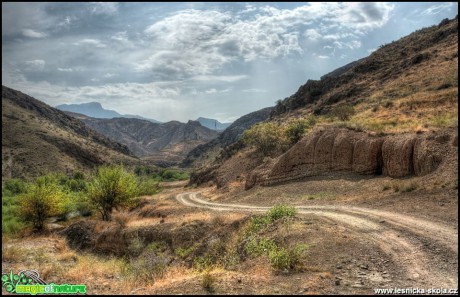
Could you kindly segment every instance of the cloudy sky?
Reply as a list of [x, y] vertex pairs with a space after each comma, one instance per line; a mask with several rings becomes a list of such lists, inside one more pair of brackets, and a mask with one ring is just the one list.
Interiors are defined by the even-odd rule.
[[17, 89], [51, 105], [97, 101], [105, 108], [115, 110], [123, 114], [136, 114], [162, 121], [195, 119], [200, 116], [218, 119], [222, 122], [232, 121], [245, 114], [274, 104], [278, 100], [290, 96], [309, 79], [316, 79], [338, 67], [368, 55], [380, 45], [400, 38], [418, 29], [439, 23], [442, 19], [456, 17], [459, 3], [436, 2], [412, 3], [274, 3], [88, 3], [2, 3], [2, 84]]

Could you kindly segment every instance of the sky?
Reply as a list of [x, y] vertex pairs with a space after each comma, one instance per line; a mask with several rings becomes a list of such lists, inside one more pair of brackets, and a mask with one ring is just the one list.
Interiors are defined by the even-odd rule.
[[178, 120], [183, 122], [203, 116], [225, 122], [231, 122], [246, 114], [275, 104], [277, 100], [287, 98], [309, 79], [318, 79], [323, 75], [346, 64], [367, 56], [381, 45], [394, 41], [419, 29], [437, 24], [444, 18], [453, 19], [458, 13], [458, 3], [440, 2], [407, 3], [393, 2], [338, 3], [278, 2], [216, 2], [180, 2], [128, 3], [92, 2], [14, 3], [2, 2], [2, 84], [21, 91], [51, 105], [100, 102], [104, 108], [115, 110], [122, 114], [134, 114], [162, 121]]

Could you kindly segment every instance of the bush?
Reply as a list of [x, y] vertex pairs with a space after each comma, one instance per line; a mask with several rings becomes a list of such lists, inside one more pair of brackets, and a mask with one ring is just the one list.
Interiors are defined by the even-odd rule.
[[195, 258], [193, 264], [196, 270], [197, 269], [199, 271], [203, 271], [208, 270], [213, 266], [214, 262], [211, 256], [212, 255], [207, 254], [206, 255], [200, 256]]
[[128, 247], [129, 255], [135, 257], [139, 256], [142, 252], [144, 248], [144, 244], [143, 240], [137, 237], [135, 237], [130, 243]]
[[19, 179], [11, 179], [7, 181], [6, 181], [2, 188], [2, 196], [13, 196], [24, 193], [27, 191], [27, 183]]
[[215, 291], [215, 289], [214, 284], [216, 280], [215, 279], [209, 272], [210, 271], [206, 271], [203, 275], [202, 284], [203, 289], [210, 293], [214, 293]]
[[88, 187], [88, 195], [91, 202], [101, 214], [103, 220], [108, 221], [110, 220], [113, 209], [117, 209], [120, 207], [128, 207], [134, 205], [136, 201], [134, 198], [138, 194], [136, 177], [132, 174], [125, 171], [123, 166], [107, 166], [103, 165], [98, 169], [96, 177], [93, 180]]
[[285, 129], [284, 132], [288, 141], [291, 145], [297, 143], [309, 129], [313, 127], [316, 123], [316, 118], [313, 116], [308, 117], [310, 118], [304, 119], [298, 119], [290, 122]]
[[265, 123], [259, 123], [252, 126], [251, 128], [244, 131], [242, 138], [245, 145], [252, 146], [265, 155], [268, 155], [272, 153], [277, 150], [282, 149], [287, 145], [288, 141], [284, 132], [282, 128], [278, 125], [272, 122], [267, 122]]
[[299, 263], [304, 256], [307, 249], [307, 245], [297, 245], [292, 249], [288, 249], [281, 247], [282, 248], [272, 249], [268, 254], [272, 267], [279, 270], [285, 270], [294, 269]]
[[187, 248], [180, 247], [176, 249], [174, 251], [176, 255], [183, 259], [187, 258], [193, 251], [195, 251], [198, 246], [198, 243]]
[[296, 215], [297, 211], [295, 207], [290, 206], [280, 204], [282, 205], [277, 205], [273, 207], [268, 211], [266, 215], [270, 220], [272, 222], [279, 219], [286, 217], [292, 217]]
[[20, 197], [19, 205], [20, 205], [19, 213], [21, 218], [26, 222], [31, 222], [36, 230], [40, 231], [44, 229], [44, 224], [46, 219], [51, 216], [55, 216], [61, 214], [65, 209], [68, 199], [67, 194], [64, 193], [57, 183], [56, 179], [51, 176], [45, 176], [37, 178], [36, 182], [31, 186], [27, 192]]
[[124, 273], [132, 277], [137, 281], [140, 281], [144, 283], [153, 283], [156, 277], [162, 277], [167, 267], [168, 259], [162, 256], [155, 255], [154, 253], [148, 253], [144, 256], [130, 262], [126, 264], [124, 269]]
[[277, 249], [277, 246], [275, 242], [269, 239], [263, 237], [261, 238], [252, 238], [245, 246], [245, 250], [249, 255], [257, 257], [265, 253], [267, 253], [267, 254], [271, 251]]
[[159, 183], [159, 181], [153, 179], [143, 178], [138, 178], [138, 182], [137, 180], [138, 185], [137, 187], [138, 191], [138, 195], [153, 195], [159, 193], [161, 189]]

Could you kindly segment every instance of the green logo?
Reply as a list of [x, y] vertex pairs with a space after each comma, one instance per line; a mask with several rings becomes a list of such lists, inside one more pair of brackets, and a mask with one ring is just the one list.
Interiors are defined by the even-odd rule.
[[39, 276], [38, 272], [34, 270], [23, 270], [17, 274], [13, 274], [11, 270], [9, 274], [2, 274], [2, 287], [5, 287], [7, 292], [11, 293], [36, 295], [37, 294], [75, 294], [79, 293], [84, 294], [86, 293], [86, 285], [74, 285], [64, 284], [60, 285], [52, 283], [48, 284], [42, 279]]

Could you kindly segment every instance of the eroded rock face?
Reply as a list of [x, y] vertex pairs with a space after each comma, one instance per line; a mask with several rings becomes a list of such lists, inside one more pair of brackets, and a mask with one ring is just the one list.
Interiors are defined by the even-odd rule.
[[408, 136], [403, 135], [399, 136], [390, 137], [386, 138], [382, 145], [383, 173], [385, 175], [392, 177], [402, 177], [410, 175], [414, 173], [413, 158], [413, 150], [416, 139], [415, 135]]
[[383, 138], [377, 138], [364, 137], [357, 139], [354, 143], [353, 158], [352, 167], [352, 171], [362, 174], [370, 174], [381, 173], [383, 164], [382, 163], [382, 156], [381, 152], [382, 144], [384, 140]]
[[442, 148], [451, 143], [449, 135], [436, 137], [423, 135], [410, 134], [383, 136], [374, 136], [364, 132], [359, 132], [343, 128], [329, 127], [318, 127], [311, 132], [284, 154], [282, 155], [268, 168], [266, 164], [257, 168], [248, 176], [246, 184], [247, 189], [257, 184], [267, 185], [309, 176], [320, 175], [335, 171], [345, 171], [368, 175], [373, 174], [382, 174], [396, 178], [412, 175], [424, 175], [434, 171], [440, 164], [442, 160]]

